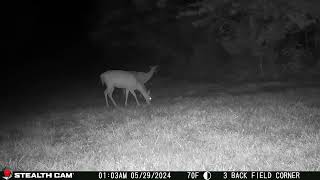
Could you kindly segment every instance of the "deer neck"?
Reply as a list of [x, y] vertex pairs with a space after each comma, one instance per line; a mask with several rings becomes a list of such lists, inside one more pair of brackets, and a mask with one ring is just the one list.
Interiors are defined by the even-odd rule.
[[156, 70], [152, 69], [150, 71], [146, 73], [146, 77], [144, 81], [144, 83], [145, 83], [150, 80], [153, 75], [155, 71]]

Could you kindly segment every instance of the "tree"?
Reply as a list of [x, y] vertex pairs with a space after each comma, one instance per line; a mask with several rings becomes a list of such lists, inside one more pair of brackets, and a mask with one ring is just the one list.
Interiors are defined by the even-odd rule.
[[[224, 0], [204, 0], [189, 4], [186, 10], [180, 12], [179, 18], [192, 17], [196, 17], [196, 19], [192, 22], [195, 27], [204, 27], [210, 29], [214, 33], [218, 34], [217, 39], [225, 48], [230, 54], [236, 55], [245, 51], [249, 50], [252, 55], [256, 56], [259, 61], [260, 74], [264, 77], [265, 76], [263, 64], [273, 65], [277, 55], [276, 51], [277, 43], [294, 31], [302, 31], [311, 25], [316, 23], [316, 19], [320, 16], [319, 6], [320, 8], [320, 2], [315, 0], [302, 1], [300, 0]], [[274, 69], [271, 67], [266, 67], [269, 69]]]

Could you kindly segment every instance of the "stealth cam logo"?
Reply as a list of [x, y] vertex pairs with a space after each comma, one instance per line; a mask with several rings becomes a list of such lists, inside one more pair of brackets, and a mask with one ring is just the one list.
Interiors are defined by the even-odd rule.
[[6, 180], [10, 179], [12, 176], [13, 172], [8, 168], [4, 168], [2, 172], [4, 172], [2, 174], [2, 178]]

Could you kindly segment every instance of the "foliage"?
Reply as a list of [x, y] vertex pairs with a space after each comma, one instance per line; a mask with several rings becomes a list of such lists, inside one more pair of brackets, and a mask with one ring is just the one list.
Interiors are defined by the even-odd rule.
[[[131, 0], [129, 6], [121, 6], [114, 8], [108, 8], [105, 4], [101, 4], [100, 10], [98, 10], [100, 18], [95, 29], [91, 34], [91, 39], [99, 44], [107, 55], [114, 53], [114, 59], [121, 59], [119, 52], [127, 51], [120, 55], [126, 55], [132, 59], [148, 59], [162, 62], [179, 74], [183, 74], [177, 70], [179, 66], [182, 71], [189, 70], [186, 66], [192, 67], [195, 72], [200, 68], [202, 73], [206, 67], [216, 68], [220, 58], [205, 52], [216, 51], [213, 44], [218, 44], [230, 56], [237, 57], [241, 54], [248, 55], [257, 62], [247, 61], [263, 75], [272, 74], [271, 69], [276, 69], [273, 64], [280, 66], [275, 62], [279, 53], [284, 46], [279, 46], [279, 43], [293, 36], [297, 39], [297, 34], [315, 25], [320, 14], [318, 10], [320, 3], [316, 0], [215, 0], [157, 0], [153, 1], [145, 0]], [[233, 58], [241, 64], [245, 58]], [[292, 63], [297, 60], [292, 60], [285, 63]], [[209, 65], [206, 60], [214, 62]], [[207, 77], [213, 70], [204, 75]], [[106, 4], [110, 1], [102, 1]], [[292, 57], [303, 57], [293, 55]], [[310, 39], [314, 38], [312, 34]]]
[[[315, 22], [315, 18], [320, 15], [319, 11], [314, 11], [314, 7], [308, 11], [308, 7], [312, 5], [320, 4], [318, 1], [297, 1], [275, 0], [241, 0], [243, 1], [235, 0], [206, 0], [202, 1], [198, 1], [189, 5], [186, 10], [181, 12], [178, 17], [193, 16], [198, 16], [199, 18], [194, 21], [193, 25], [197, 27], [209, 26], [212, 29], [216, 29], [220, 34], [227, 35], [224, 31], [226, 26], [233, 28], [233, 34], [229, 34], [229, 36], [240, 38], [243, 34], [241, 28], [247, 27], [250, 34], [249, 36], [251, 40], [255, 40], [257, 44], [268, 43], [273, 43], [280, 39], [284, 38], [286, 34], [295, 28], [303, 29], [304, 28]], [[242, 24], [246, 22], [248, 26], [238, 26]], [[252, 46], [255, 47], [256, 43]]]
[[305, 52], [303, 49], [299, 49], [291, 47], [290, 48], [286, 48], [281, 51], [281, 54], [290, 58], [290, 59], [291, 60], [286, 63], [282, 64], [283, 70], [283, 71], [288, 72], [300, 72], [303, 66], [302, 62], [301, 61], [301, 57], [303, 57]]
[[[194, 17], [195, 19], [192, 24], [196, 27], [203, 27], [211, 29], [212, 33], [218, 34], [217, 38], [228, 52], [235, 55], [245, 52], [250, 52], [260, 60], [262, 65], [266, 56], [269, 56], [269, 53], [276, 53], [274, 50], [280, 40], [284, 39], [289, 35], [305, 29], [311, 25], [316, 23], [316, 19], [320, 16], [319, 10], [320, 2], [315, 0], [303, 1], [299, 0], [216, 0], [202, 0], [190, 4], [179, 14], [178, 18]], [[300, 69], [299, 68], [297, 57], [301, 57], [301, 52], [296, 50], [297, 55], [294, 60], [290, 62], [294, 70]], [[261, 73], [263, 73], [263, 67], [261, 66]], [[273, 61], [275, 60], [271, 58], [266, 59]], [[275, 55], [270, 56], [275, 57]]]

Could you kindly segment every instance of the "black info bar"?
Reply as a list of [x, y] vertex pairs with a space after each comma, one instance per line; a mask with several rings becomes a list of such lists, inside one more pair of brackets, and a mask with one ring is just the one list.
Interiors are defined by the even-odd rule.
[[236, 180], [240, 179], [257, 180], [267, 180], [276, 179], [280, 180], [293, 179], [320, 179], [320, 172], [300, 171], [56, 171], [32, 171], [28, 172], [24, 171], [7, 171], [2, 174], [2, 178], [7, 180], [10, 179], [74, 179], [99, 180], [106, 179], [104, 180], [127, 179], [150, 179], [169, 180], [174, 179], [207, 180], [211, 179], [214, 180], [225, 180], [230, 179]]

